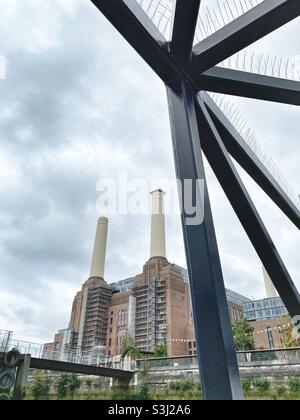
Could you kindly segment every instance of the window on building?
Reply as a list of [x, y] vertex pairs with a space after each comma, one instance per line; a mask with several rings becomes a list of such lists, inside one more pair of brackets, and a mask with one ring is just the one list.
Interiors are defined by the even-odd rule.
[[233, 310], [233, 318], [234, 322], [237, 322], [236, 310], [234, 308]]
[[123, 309], [119, 311], [118, 318], [118, 323], [121, 324], [125, 324], [127, 322], [128, 318], [128, 311], [125, 309]]
[[110, 319], [110, 323], [112, 326], [113, 322], [113, 318]]
[[118, 332], [121, 333], [126, 333], [127, 331], [127, 327], [125, 326], [120, 326], [122, 327], [118, 327]]
[[272, 329], [273, 328], [269, 327], [267, 329], [267, 333], [269, 345], [270, 349], [274, 349], [275, 348], [273, 336]]
[[112, 345], [112, 339], [110, 337], [109, 342], [109, 347], [113, 346]]
[[279, 325], [278, 328], [279, 335], [281, 344], [281, 347], [284, 348], [285, 346], [285, 342], [283, 334], [282, 327], [283, 326]]
[[193, 342], [189, 341], [188, 346], [189, 349], [192, 349], [192, 343]]
[[125, 336], [120, 336], [117, 338], [117, 343], [118, 349], [119, 351], [122, 347], [125, 339]]

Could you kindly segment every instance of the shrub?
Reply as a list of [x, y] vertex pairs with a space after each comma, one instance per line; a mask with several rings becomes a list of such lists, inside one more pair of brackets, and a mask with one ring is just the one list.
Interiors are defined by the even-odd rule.
[[296, 393], [300, 391], [300, 382], [298, 378], [294, 377], [292, 378], [290, 378], [289, 383], [289, 387], [290, 391]]
[[278, 386], [276, 389], [276, 396], [280, 397], [279, 398], [284, 396], [286, 393], [286, 388], [283, 386]]
[[169, 357], [168, 356], [168, 352], [167, 345], [165, 344], [160, 344], [154, 348], [154, 357], [159, 358]]
[[182, 380], [184, 381], [176, 380], [178, 381], [173, 381], [169, 383], [169, 389], [172, 391], [178, 392], [182, 392], [196, 390], [200, 390], [199, 388], [199, 384], [191, 380]]
[[34, 377], [34, 381], [31, 390], [32, 396], [34, 400], [46, 400], [49, 398], [50, 388], [48, 381], [43, 381], [41, 374], [38, 372]]
[[172, 391], [180, 391], [181, 389], [181, 381], [171, 381], [169, 384], [169, 389]]
[[249, 392], [251, 389], [251, 383], [249, 379], [243, 379], [242, 382], [242, 387], [244, 392]]
[[92, 384], [92, 380], [91, 379], [87, 379], [86, 382], [86, 387], [89, 389], [87, 390], [91, 390]]
[[138, 395], [138, 399], [143, 400], [149, 400], [150, 398], [149, 392], [149, 388], [147, 384], [144, 383], [140, 385]]
[[111, 400], [122, 400], [127, 401], [125, 400], [130, 400], [134, 399], [134, 394], [130, 394], [132, 393], [128, 390], [115, 390], [111, 395]]
[[59, 377], [57, 385], [57, 395], [58, 399], [63, 399], [69, 396], [73, 398], [76, 391], [76, 390], [80, 388], [81, 382], [79, 378], [74, 374], [68, 375], [70, 374], [63, 374]]
[[268, 380], [263, 378], [259, 378], [255, 380], [254, 385], [259, 391], [264, 392], [268, 391], [270, 388], [270, 384]]

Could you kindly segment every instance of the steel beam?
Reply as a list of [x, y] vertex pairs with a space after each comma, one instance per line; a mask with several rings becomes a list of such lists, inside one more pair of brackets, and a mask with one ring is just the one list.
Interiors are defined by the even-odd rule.
[[[188, 66], [181, 61], [184, 57], [184, 49], [188, 51], [195, 28], [197, 0], [190, 9], [182, 5], [181, 0], [178, 4], [178, 10], [185, 9], [184, 17], [190, 21], [181, 20], [179, 12], [175, 12], [174, 19], [173, 41], [170, 46], [171, 54], [167, 42], [161, 33], [141, 7], [135, 0], [91, 0], [95, 5], [167, 85], [176, 79], [183, 78], [189, 82], [196, 91], [203, 90], [272, 101], [296, 105], [300, 105], [300, 83], [287, 80], [215, 67], [201, 74], [195, 66]], [[180, 43], [180, 35], [182, 31], [184, 36]], [[292, 3], [288, 0], [283, 3]], [[179, 58], [175, 57], [178, 52]]]
[[243, 49], [292, 20], [298, 17], [300, 13], [300, 4], [299, 0], [264, 0], [264, 1], [227, 25], [202, 41], [195, 46], [193, 50], [193, 57], [191, 66], [194, 74], [196, 71], [199, 74], [205, 71], [233, 55]]
[[201, 74], [198, 79], [198, 83], [200, 90], [203, 90], [231, 95], [256, 99], [300, 106], [300, 82], [283, 79], [251, 73], [228, 69], [220, 67], [215, 67]]
[[[239, 374], [228, 309], [225, 289], [207, 188], [206, 181], [203, 200], [204, 212], [204, 222], [194, 225], [190, 225], [186, 222], [189, 216], [183, 207], [182, 223], [191, 290], [196, 337], [203, 393], [205, 399], [218, 400], [242, 399], [242, 395]], [[184, 196], [187, 192], [184, 186], [184, 180], [192, 180], [196, 190], [197, 180], [205, 180], [205, 174], [195, 110], [193, 91], [183, 80], [178, 80], [167, 88], [175, 163], [178, 178], [182, 183]]]
[[151, 20], [136, 0], [91, 0], [93, 3], [138, 53], [165, 83], [177, 77], [177, 73], [176, 66], [169, 51], [168, 43], [159, 30]]
[[197, 113], [198, 123], [204, 133], [201, 144], [204, 152], [218, 180], [254, 247], [275, 286], [287, 309], [292, 317], [300, 314], [300, 296], [282, 260], [249, 195], [232, 161], [229, 156], [217, 130], [202, 99], [198, 99]]
[[215, 125], [227, 150], [231, 155], [252, 178], [296, 226], [300, 229], [300, 211], [263, 164], [258, 158], [231, 123], [207, 93], [202, 92], [201, 97], [208, 109]]
[[176, 0], [173, 16], [172, 25], [172, 38], [170, 48], [171, 53], [182, 63], [186, 63], [189, 59], [191, 55], [196, 28], [201, 0]]

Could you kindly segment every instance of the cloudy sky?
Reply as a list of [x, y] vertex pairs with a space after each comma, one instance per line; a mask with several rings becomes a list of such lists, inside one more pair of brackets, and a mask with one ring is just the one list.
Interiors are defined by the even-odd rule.
[[[99, 194], [96, 190], [97, 181], [105, 179], [117, 180], [119, 171], [126, 171], [129, 179], [173, 179], [174, 171], [165, 89], [160, 81], [93, 6], [89, 0], [0, 0], [0, 54], [6, 58], [7, 78], [0, 83], [0, 329], [11, 329], [20, 338], [38, 342], [49, 341], [56, 329], [67, 327], [73, 296], [88, 276], [97, 216], [96, 204]], [[208, 169], [210, 191], [226, 285], [231, 288], [250, 297], [263, 298], [264, 292], [260, 262], [212, 174]], [[300, 193], [299, 161], [299, 108], [241, 99], [233, 99], [257, 135], [264, 149], [276, 162], [296, 193]], [[110, 220], [106, 281], [111, 282], [137, 274], [149, 256], [149, 216], [111, 215]], [[296, 284], [300, 288], [300, 265], [299, 260], [300, 238], [297, 230], [243, 172], [245, 182]], [[298, 37], [300, 23], [298, 19], [253, 46], [256, 51], [289, 57], [300, 55]], [[167, 244], [169, 260], [185, 266], [185, 261], [179, 216], [167, 217]]]

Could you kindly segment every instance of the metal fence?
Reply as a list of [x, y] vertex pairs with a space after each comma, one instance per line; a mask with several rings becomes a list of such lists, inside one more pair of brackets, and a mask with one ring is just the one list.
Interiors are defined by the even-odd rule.
[[40, 358], [42, 357], [43, 349], [43, 345], [18, 340], [10, 339], [8, 343], [6, 351], [8, 351], [14, 349], [18, 350], [21, 354], [29, 354], [34, 358]]
[[0, 330], [0, 352], [6, 352], [9, 346], [9, 343], [11, 339], [12, 335], [12, 331], [2, 330]]
[[[83, 352], [79, 349], [59, 349], [46, 351], [43, 345], [24, 341], [17, 340], [13, 339], [13, 333], [9, 331], [0, 330], [0, 352], [6, 352], [12, 349], [17, 349], [23, 354], [30, 354], [32, 358], [40, 358], [65, 362], [102, 367], [119, 368], [127, 370], [143, 369], [141, 368], [162, 370], [169, 369], [198, 369], [198, 361], [197, 356], [167, 357], [168, 358], [150, 358], [142, 360], [132, 361], [128, 360], [122, 361], [118, 358], [113, 358], [98, 352]], [[300, 347], [295, 348], [268, 350], [263, 350], [248, 352], [238, 352], [237, 355], [239, 366], [279, 365], [300, 365]]]
[[106, 367], [113, 367], [113, 365], [111, 357], [106, 355], [97, 353], [89, 352], [83, 352], [78, 349], [74, 350], [65, 349], [63, 350], [54, 350], [46, 351], [41, 354], [43, 359], [60, 361], [65, 362], [80, 364], [86, 365]]
[[[300, 365], [300, 348], [293, 348], [289, 349], [264, 350], [249, 352], [238, 352], [237, 354], [238, 362], [240, 367], [246, 366], [273, 365]], [[155, 369], [160, 370], [171, 369], [198, 369], [198, 361], [197, 356], [185, 356], [181, 357], [152, 358], [141, 360], [137, 360], [136, 364], [138, 369]]]
[[45, 350], [43, 345], [35, 343], [13, 339], [13, 333], [9, 331], [0, 330], [0, 352], [6, 352], [13, 349], [17, 350], [22, 354], [30, 354], [32, 358], [52, 360], [86, 365], [104, 367], [110, 367], [115, 368], [116, 366], [111, 357], [97, 352], [83, 352], [79, 349], [68, 349], [64, 348]]
[[263, 350], [259, 351], [249, 352], [240, 352], [237, 354], [238, 360], [240, 366], [252, 364], [253, 365], [283, 364], [294, 365], [300, 365], [300, 348], [292, 348], [288, 349], [279, 349], [263, 351]]

